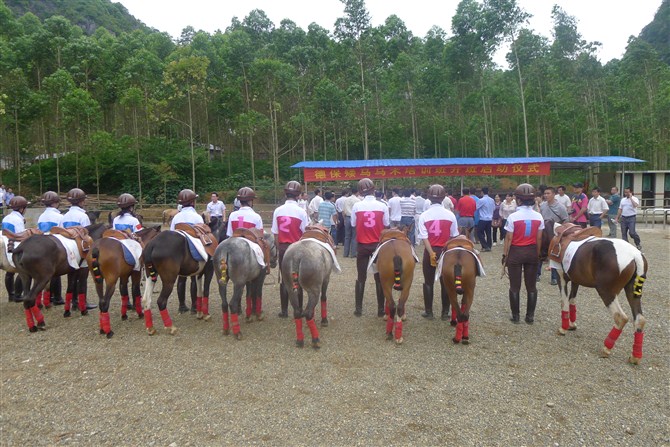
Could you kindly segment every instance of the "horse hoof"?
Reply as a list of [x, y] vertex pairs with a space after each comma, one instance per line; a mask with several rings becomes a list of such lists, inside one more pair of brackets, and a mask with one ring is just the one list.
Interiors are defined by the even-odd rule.
[[121, 316], [122, 320], [122, 321], [126, 321], [128, 318], [128, 316], [127, 315], [123, 315]]
[[393, 334], [391, 333], [387, 333], [386, 336], [386, 340], [388, 341], [393, 340]]
[[406, 314], [403, 314], [401, 317], [401, 321], [404, 321], [402, 322], [406, 321], [407, 317]]
[[222, 330], [222, 332], [224, 336], [228, 336], [230, 334], [230, 330], [229, 329], [226, 329]]
[[81, 316], [87, 316], [88, 314], [88, 310], [83, 310], [85, 311], [81, 311]]
[[71, 312], [68, 310], [69, 311], [64, 311], [64, 315], [63, 313], [64, 318], [67, 318], [71, 316]]
[[467, 337], [463, 337], [462, 342], [462, 344], [467, 345], [469, 344], [469, 338]]
[[301, 348], [305, 347], [304, 346], [304, 340], [296, 340], [296, 344], [295, 342], [296, 347]]
[[329, 322], [327, 318], [325, 318], [321, 320], [321, 327], [328, 327], [329, 323]]
[[156, 334], [156, 331], [154, 327], [152, 326], [153, 327], [146, 328], [148, 335], [152, 336]]
[[144, 317], [143, 313], [138, 313], [138, 319], [144, 319]]
[[383, 318], [384, 321], [387, 321], [389, 317], [389, 316], [385, 314]]
[[568, 330], [569, 331], [575, 331], [577, 328], [576, 324], [574, 323], [570, 323]]
[[395, 339], [395, 344], [398, 345], [402, 344], [404, 342], [404, 338], [402, 337]]
[[455, 338], [452, 338], [453, 343], [455, 344], [459, 344], [461, 340], [458, 339], [454, 337]]
[[252, 317], [250, 316], [246, 316], [245, 318], [245, 322], [248, 323], [252, 323], [253, 321]]
[[609, 358], [610, 354], [611, 354], [611, 350], [606, 347], [603, 347], [600, 355], [602, 359], [603, 358]]
[[211, 319], [211, 315], [207, 314], [204, 314], [202, 318], [204, 322], [205, 321], [210, 321]]
[[29, 330], [32, 334], [33, 333], [38, 331], [38, 328], [35, 326], [32, 327], [30, 327]]
[[99, 330], [99, 334], [102, 335], [106, 334], [105, 333], [105, 332], [101, 327]]
[[259, 321], [263, 321], [265, 317], [263, 312], [258, 313], [260, 314], [256, 314], [256, 320]]
[[36, 326], [38, 330], [42, 331], [46, 330], [45, 323], [46, 322], [38, 322]]
[[313, 349], [320, 349], [320, 339], [318, 338], [314, 339], [312, 339], [312, 343], [311, 345]]
[[[451, 319], [450, 324], [452, 327], [456, 327], [457, 326], [457, 322], [456, 320], [452, 320]], [[517, 322], [518, 324], [518, 321]]]
[[239, 341], [240, 341], [244, 338], [243, 337], [241, 332], [236, 333], [238, 334], [234, 334], [235, 339]]
[[628, 360], [629, 363], [635, 365], [639, 365], [641, 360], [642, 359], [637, 357], [631, 356], [630, 356]]
[[199, 319], [199, 320], [203, 318], [203, 313], [199, 311], [197, 313], [197, 319]]
[[177, 332], [178, 331], [176, 327], [175, 326], [171, 326], [169, 327], [165, 327], [165, 329], [168, 333], [170, 335], [175, 335]]
[[109, 339], [111, 339], [113, 337], [114, 333], [114, 332], [110, 330], [110, 332], [106, 334], [106, 338]]
[[560, 327], [557, 332], [557, 335], [562, 335], [562, 336], [566, 335], [567, 331], [568, 330], [566, 330], [561, 327]]

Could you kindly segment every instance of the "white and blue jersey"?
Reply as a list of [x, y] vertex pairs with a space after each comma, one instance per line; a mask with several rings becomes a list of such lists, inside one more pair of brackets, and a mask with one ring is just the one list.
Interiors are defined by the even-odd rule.
[[204, 220], [197, 212], [194, 207], [188, 206], [182, 208], [180, 212], [174, 217], [171, 223], [170, 230], [175, 230], [176, 224], [181, 223], [187, 223], [191, 225], [200, 224], [204, 224]]
[[85, 210], [75, 205], [72, 205], [67, 213], [63, 216], [63, 220], [60, 226], [66, 228], [77, 226], [81, 226], [83, 227], [91, 225], [90, 220], [85, 211]]
[[2, 221], [2, 230], [8, 230], [14, 233], [20, 233], [25, 231], [25, 222], [24, 217], [19, 211], [13, 211], [5, 217]]
[[63, 216], [57, 208], [51, 207], [47, 207], [43, 213], [39, 216], [38, 221], [38, 229], [44, 233], [50, 232], [51, 228], [56, 226], [60, 226], [63, 220]]
[[129, 230], [133, 233], [135, 233], [142, 229], [141, 224], [137, 218], [128, 213], [115, 217], [113, 221], [113, 228], [120, 231]]

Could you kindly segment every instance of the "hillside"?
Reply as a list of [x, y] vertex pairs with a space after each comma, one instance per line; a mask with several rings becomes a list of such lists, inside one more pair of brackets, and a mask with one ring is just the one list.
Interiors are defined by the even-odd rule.
[[645, 27], [640, 34], [640, 38], [648, 43], [655, 48], [664, 62], [670, 64], [670, 0], [663, 0], [652, 22]]
[[54, 15], [60, 15], [65, 17], [72, 23], [82, 28], [86, 34], [93, 34], [98, 27], [103, 27], [117, 35], [126, 32], [130, 32], [136, 29], [145, 28], [144, 24], [131, 15], [121, 3], [113, 3], [109, 0], [42, 0], [38, 1], [26, 0], [4, 0], [5, 4], [10, 8], [16, 17], [20, 17], [29, 11], [42, 20]]

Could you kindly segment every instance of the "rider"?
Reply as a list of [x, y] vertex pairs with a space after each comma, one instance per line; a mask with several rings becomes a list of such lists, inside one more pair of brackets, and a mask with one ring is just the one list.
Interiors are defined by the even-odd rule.
[[142, 229], [142, 226], [139, 220], [134, 213], [134, 207], [137, 202], [133, 195], [125, 193], [120, 195], [117, 201], [117, 206], [121, 209], [113, 221], [113, 228], [121, 231], [128, 230], [132, 233], [136, 233]]
[[[41, 201], [45, 206], [45, 211], [38, 217], [38, 229], [46, 234], [50, 233], [51, 228], [62, 225], [63, 216], [58, 209], [60, 202], [60, 197], [55, 191], [48, 191], [43, 194]], [[51, 280], [48, 298], [45, 298], [45, 305], [49, 301], [55, 305], [61, 305], [65, 304], [61, 294], [61, 281], [60, 276], [56, 276]]]
[[[388, 206], [376, 200], [375, 195], [375, 187], [373, 181], [368, 178], [363, 178], [358, 183], [359, 192], [364, 195], [364, 199], [354, 204], [352, 208], [351, 225], [356, 228], [357, 248], [357, 279], [355, 283], [355, 316], [361, 316], [365, 284], [367, 277], [367, 270], [369, 259], [376, 249], [380, 240], [382, 230], [389, 227], [390, 223]], [[384, 316], [384, 305], [385, 301], [379, 280], [379, 274], [374, 274], [378, 307], [378, 316]]]
[[241, 227], [246, 228], [256, 228], [263, 231], [263, 225], [261, 216], [254, 211], [251, 207], [256, 196], [256, 195], [252, 188], [248, 187], [243, 187], [238, 190], [237, 197], [239, 200], [241, 205], [240, 209], [230, 214], [227, 229], [227, 236], [231, 237], [236, 229]]
[[509, 298], [512, 315], [511, 321], [518, 325], [520, 318], [520, 299], [521, 275], [523, 270], [527, 294], [527, 310], [525, 320], [528, 324], [532, 324], [534, 320], [534, 313], [537, 301], [537, 294], [536, 277], [541, 246], [542, 232], [544, 228], [544, 222], [541, 214], [532, 209], [535, 202], [535, 188], [529, 184], [525, 183], [519, 185], [515, 191], [516, 198], [519, 203], [517, 210], [508, 217], [505, 227], [506, 232], [502, 261], [508, 268], [510, 283]]
[[[286, 251], [291, 244], [299, 240], [309, 223], [309, 219], [305, 210], [298, 205], [296, 200], [301, 194], [302, 187], [300, 183], [296, 181], [289, 181], [285, 186], [284, 190], [286, 198], [285, 204], [278, 207], [273, 214], [271, 231], [274, 236], [275, 244], [278, 249], [278, 260], [280, 267]], [[281, 311], [278, 316], [282, 318], [288, 318], [288, 292], [285, 288], [282, 281], [280, 284], [280, 299]]]
[[[14, 196], [8, 203], [8, 207], [13, 211], [3, 218], [2, 223], [2, 230], [7, 230], [18, 235], [26, 230], [24, 214], [27, 207], [30, 203], [22, 196]], [[8, 292], [9, 301], [22, 302], [21, 296], [23, 291], [23, 287], [20, 278], [15, 279], [15, 274], [7, 272], [5, 276], [5, 285]]]
[[[436, 184], [428, 188], [427, 198], [431, 203], [430, 207], [420, 215], [418, 223], [419, 238], [423, 240], [425, 249], [422, 262], [424, 279], [423, 292], [425, 311], [421, 314], [424, 318], [433, 319], [433, 293], [437, 263], [445, 245], [449, 239], [459, 235], [458, 225], [454, 214], [449, 210], [445, 209], [442, 203], [446, 196], [446, 192], [442, 185]], [[449, 302], [444, 285], [440, 278], [442, 308], [441, 319], [448, 320]]]

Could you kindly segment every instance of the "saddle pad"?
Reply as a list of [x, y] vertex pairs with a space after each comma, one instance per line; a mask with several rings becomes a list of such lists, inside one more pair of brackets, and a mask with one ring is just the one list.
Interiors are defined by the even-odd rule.
[[83, 267], [87, 267], [86, 260], [80, 255], [76, 240], [67, 238], [59, 234], [53, 235], [62, 245], [64, 247], [69, 265], [74, 269], [79, 269]]
[[113, 239], [121, 243], [123, 250], [124, 258], [125, 262], [129, 265], [134, 266], [133, 271], [140, 271], [142, 266], [140, 259], [142, 252], [142, 247], [140, 243], [134, 240], [128, 239], [119, 239], [112, 237], [108, 237], [109, 239]]
[[177, 232], [183, 235], [187, 239], [189, 247], [191, 254], [196, 261], [201, 262], [206, 262], [208, 258], [208, 255], [201, 240], [198, 238], [191, 237], [190, 235], [185, 232], [181, 230], [177, 230]]
[[[379, 250], [385, 245], [390, 242], [396, 239], [390, 239], [380, 244], [375, 251], [371, 257], [367, 267], [367, 271], [373, 273], [378, 273], [376, 265], [376, 261], [378, 254]], [[414, 247], [411, 247], [413, 257], [418, 264], [419, 259], [414, 251]]]
[[550, 267], [556, 269], [560, 271], [568, 272], [570, 268], [572, 260], [576, 252], [581, 245], [592, 240], [597, 239], [596, 237], [590, 237], [580, 241], [574, 241], [570, 242], [566, 248], [562, 264], [554, 260], [550, 260]]
[[265, 267], [266, 265], [264, 260], [264, 256], [263, 251], [259, 244], [257, 244], [248, 239], [244, 237], [238, 237], [238, 239], [240, 239], [244, 241], [248, 244], [252, 251], [255, 255], [258, 263], [261, 267]]
[[[8, 261], [10, 266], [14, 269], [16, 268], [14, 262], [13, 263], [12, 253], [8, 253], [8, 241], [9, 241], [8, 237], [4, 235], [0, 235], [1, 239], [2, 237], [3, 247], [4, 253]], [[19, 246], [19, 242], [15, 241], [14, 243], [14, 247], [15, 249]]]
[[333, 267], [338, 273], [342, 272], [341, 268], [337, 260], [335, 252], [329, 244], [322, 242], [313, 238], [309, 238], [307, 239], [302, 239], [294, 243], [293, 245], [298, 244], [304, 242], [312, 242], [319, 245], [328, 251], [333, 261]]
[[477, 276], [484, 276], [486, 275], [481, 261], [477, 255], [472, 251], [462, 247], [455, 247], [450, 249], [443, 252], [442, 253], [439, 259], [435, 273], [435, 277], [434, 281], [436, 282], [440, 279], [443, 266], [444, 255], [449, 252], [458, 250], [462, 250], [468, 252], [476, 259], [478, 267]]

